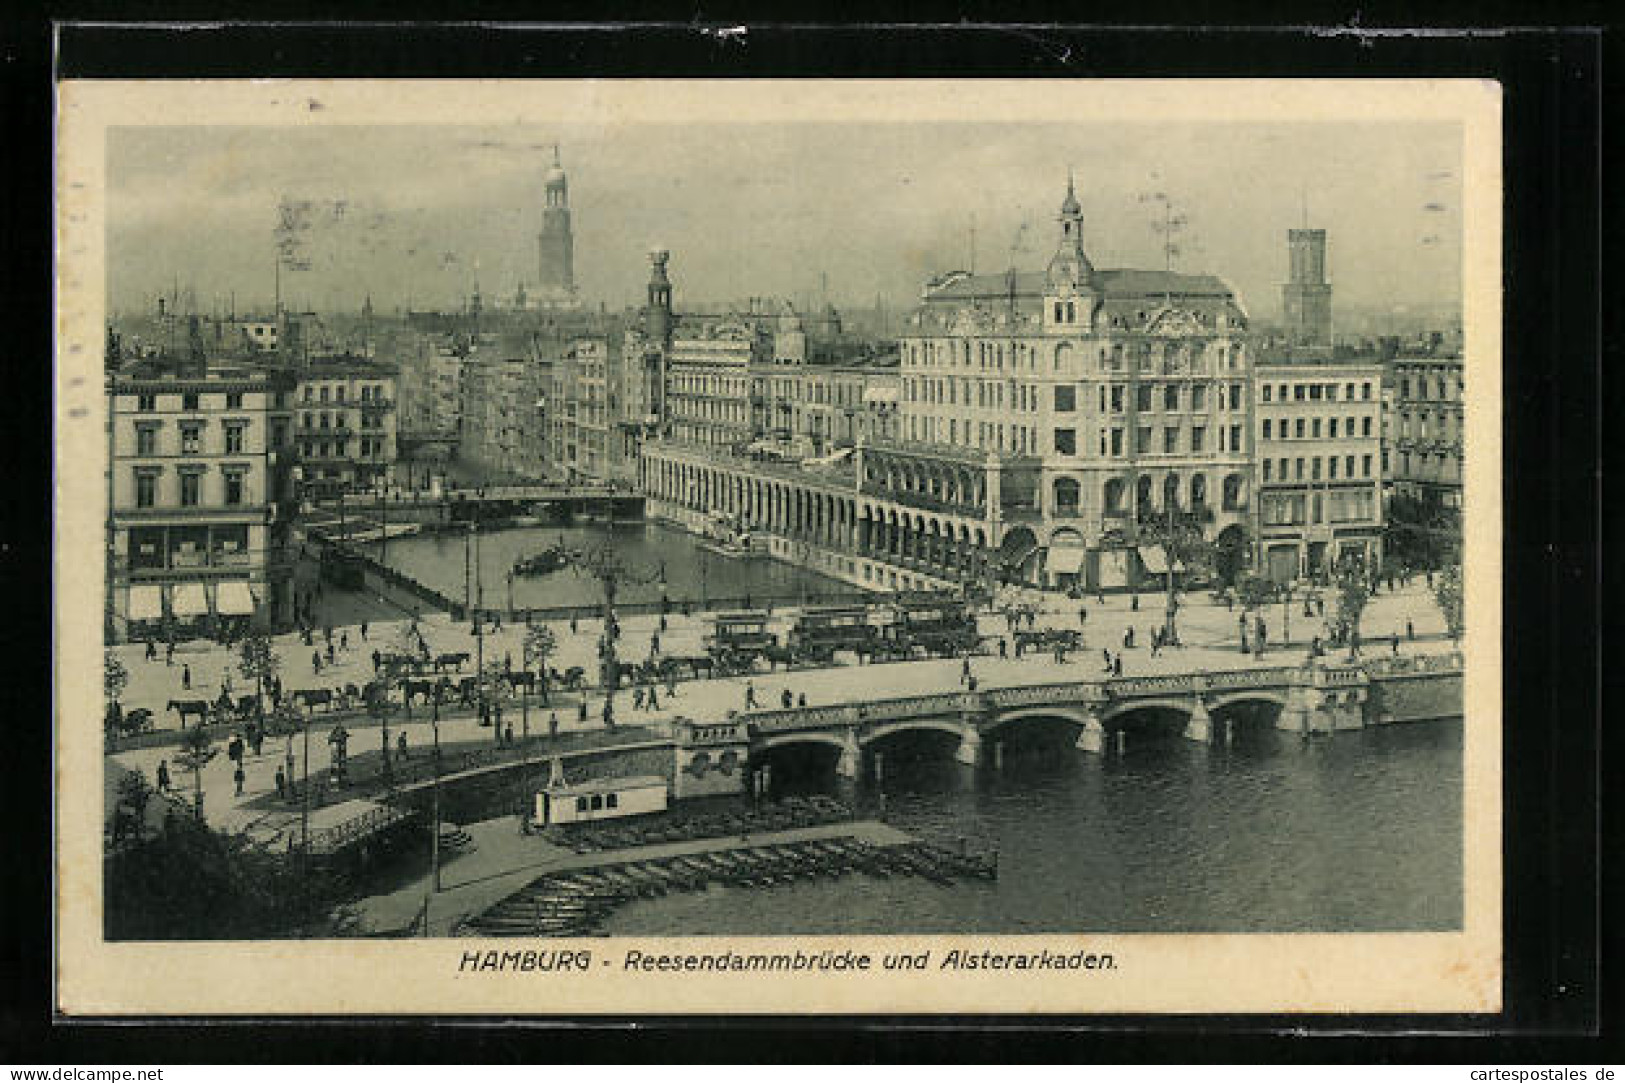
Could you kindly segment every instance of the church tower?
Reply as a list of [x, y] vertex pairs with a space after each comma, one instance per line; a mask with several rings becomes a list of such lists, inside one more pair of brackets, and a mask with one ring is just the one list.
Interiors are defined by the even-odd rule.
[[1076, 196], [1074, 178], [1069, 170], [1067, 189], [1058, 217], [1060, 228], [1057, 249], [1048, 266], [1046, 274], [1043, 326], [1046, 330], [1066, 333], [1089, 330], [1093, 319], [1095, 271], [1084, 250], [1082, 237], [1083, 219], [1081, 208]]
[[1326, 230], [1303, 228], [1288, 230], [1289, 254], [1289, 281], [1282, 286], [1283, 310], [1288, 339], [1295, 347], [1329, 347], [1332, 343], [1331, 285], [1326, 278]]
[[569, 301], [575, 298], [575, 285], [573, 275], [573, 240], [568, 195], [568, 181], [560, 162], [558, 147], [555, 143], [553, 167], [546, 174], [542, 232], [538, 236], [540, 293], [544, 301]]

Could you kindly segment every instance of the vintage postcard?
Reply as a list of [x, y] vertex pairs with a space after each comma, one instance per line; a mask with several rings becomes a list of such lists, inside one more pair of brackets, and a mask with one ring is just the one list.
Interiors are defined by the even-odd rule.
[[1494, 1012], [1501, 1006], [1500, 88], [1479, 81], [1007, 81], [63, 82], [57, 91], [56, 976], [63, 1015], [1296, 1012]]

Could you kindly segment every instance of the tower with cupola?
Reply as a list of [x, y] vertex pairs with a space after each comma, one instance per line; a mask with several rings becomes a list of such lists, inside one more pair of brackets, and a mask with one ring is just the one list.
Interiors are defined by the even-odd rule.
[[1056, 333], [1088, 332], [1091, 328], [1097, 294], [1094, 269], [1083, 247], [1083, 215], [1075, 190], [1074, 178], [1069, 170], [1067, 189], [1058, 217], [1060, 229], [1056, 249], [1046, 270], [1043, 310], [1044, 331]]

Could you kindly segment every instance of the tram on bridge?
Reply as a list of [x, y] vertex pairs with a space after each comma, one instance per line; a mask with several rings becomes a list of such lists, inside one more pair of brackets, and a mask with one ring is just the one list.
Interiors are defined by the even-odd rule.
[[863, 606], [810, 607], [803, 611], [789, 634], [788, 644], [796, 661], [828, 664], [837, 650], [852, 650], [862, 654], [872, 653], [881, 638], [879, 629], [872, 621], [867, 607]]
[[980, 644], [980, 636], [974, 611], [965, 599], [949, 592], [910, 592], [899, 595], [893, 602], [893, 620], [886, 630], [886, 640], [898, 652], [912, 653], [915, 648], [923, 649], [927, 654], [953, 655], [975, 650]]
[[760, 610], [717, 614], [713, 619], [713, 630], [705, 639], [705, 645], [714, 658], [722, 661], [751, 662], [778, 648], [778, 636], [768, 630], [769, 616]]

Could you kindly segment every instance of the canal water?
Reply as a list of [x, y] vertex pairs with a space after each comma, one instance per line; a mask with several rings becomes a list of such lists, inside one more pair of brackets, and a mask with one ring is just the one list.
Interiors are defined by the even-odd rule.
[[[561, 542], [571, 548], [599, 547], [609, 543], [630, 574], [618, 587], [618, 600], [623, 603], [656, 603], [664, 592], [674, 603], [721, 598], [797, 598], [801, 592], [852, 591], [845, 584], [782, 562], [763, 558], [739, 559], [708, 551], [691, 534], [651, 523], [613, 525], [528, 527], [483, 532], [477, 539], [485, 608], [500, 608], [508, 606], [508, 574], [516, 560], [538, 554]], [[385, 563], [457, 601], [465, 596], [465, 534], [427, 534], [389, 540], [382, 557]], [[512, 603], [517, 608], [588, 606], [602, 603], [600, 585], [589, 576], [566, 569], [539, 576], [514, 576]], [[375, 543], [367, 548], [376, 557], [381, 548]]]
[[760, 889], [723, 888], [638, 902], [617, 911], [602, 928], [608, 935], [1165, 932], [1431, 931], [1458, 929], [1462, 921], [1462, 720], [1458, 718], [1303, 738], [1262, 724], [1242, 725], [1230, 747], [1209, 747], [1185, 740], [1174, 725], [1136, 730], [1123, 754], [1103, 757], [1071, 750], [1071, 726], [1035, 727], [1022, 739], [1007, 738], [1003, 769], [975, 772], [952, 759], [953, 739], [916, 734], [886, 740], [881, 781], [840, 782], [821, 753], [809, 749], [773, 761], [776, 789], [837, 793], [876, 813], [907, 831], [934, 841], [998, 849], [999, 879], [939, 886], [913, 878], [874, 879], [862, 876]]

